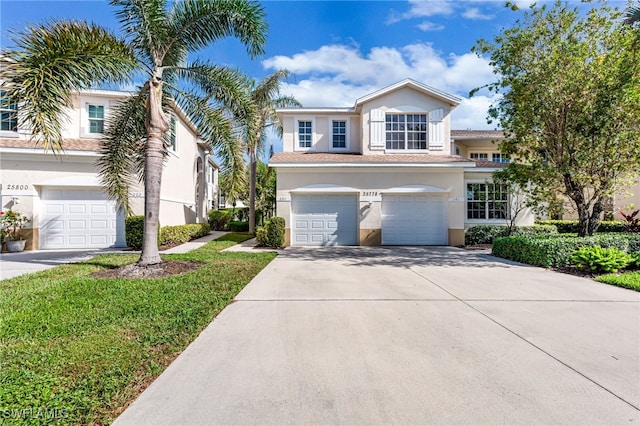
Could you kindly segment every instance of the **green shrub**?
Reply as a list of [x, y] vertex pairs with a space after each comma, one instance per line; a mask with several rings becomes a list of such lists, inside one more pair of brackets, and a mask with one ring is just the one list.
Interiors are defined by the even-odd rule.
[[207, 235], [211, 232], [211, 226], [207, 223], [197, 223], [195, 224], [188, 224], [184, 225], [187, 229], [189, 233], [190, 239], [191, 240], [195, 239], [200, 238]]
[[127, 246], [135, 250], [141, 250], [143, 243], [144, 221], [144, 215], [139, 215], [137, 216], [130, 216], [125, 218], [125, 238]]
[[233, 213], [234, 215], [233, 220], [235, 221], [244, 222], [248, 222], [249, 220], [249, 207], [240, 207], [242, 208], [237, 208], [233, 209]]
[[190, 233], [187, 225], [177, 225], [175, 226], [165, 226], [160, 229], [160, 245], [175, 245], [184, 243], [190, 241]]
[[285, 225], [285, 220], [280, 217], [273, 217], [272, 219], [266, 222], [264, 226], [257, 229], [256, 236], [256, 240], [260, 246], [278, 248], [282, 247], [284, 243]]
[[640, 269], [640, 252], [634, 252], [629, 254], [630, 256], [630, 262], [628, 266], [630, 268], [636, 269]]
[[[501, 225], [477, 225], [468, 229], [465, 234], [465, 245], [484, 244], [492, 244], [494, 239], [498, 237], [508, 236], [508, 227]], [[519, 226], [514, 229], [512, 235], [534, 235], [557, 234], [557, 228], [553, 225], [536, 225], [532, 226]]]
[[230, 221], [232, 220], [232, 212], [229, 210], [210, 210], [208, 213], [208, 221], [210, 225], [211, 229], [219, 231], [226, 230]]
[[249, 223], [244, 221], [231, 221], [230, 223], [229, 221], [228, 229], [232, 232], [248, 232], [249, 230]]
[[570, 256], [581, 247], [588, 247], [596, 245], [603, 247], [615, 247], [626, 253], [640, 251], [640, 235], [627, 233], [610, 233], [608, 234], [598, 234], [587, 237], [579, 237], [571, 235], [555, 234], [541, 236], [531, 235], [524, 235], [495, 238], [491, 252], [495, 256], [542, 267], [563, 267], [571, 264]]
[[603, 272], [616, 272], [625, 267], [630, 263], [631, 259], [629, 255], [617, 248], [613, 247], [607, 248], [603, 248], [598, 245], [588, 247], [581, 247], [572, 254], [570, 258], [571, 262], [579, 269], [600, 273]]
[[[564, 234], [571, 233], [578, 233], [578, 220], [540, 220], [535, 222], [538, 225], [552, 225], [556, 226], [558, 233]], [[621, 221], [601, 221], [596, 233], [607, 233], [626, 232], [625, 222]]]

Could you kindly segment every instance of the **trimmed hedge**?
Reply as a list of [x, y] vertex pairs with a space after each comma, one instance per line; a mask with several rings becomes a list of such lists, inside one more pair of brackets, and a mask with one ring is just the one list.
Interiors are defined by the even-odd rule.
[[229, 223], [233, 218], [233, 213], [229, 210], [210, 210], [208, 213], [208, 220], [209, 224], [213, 230], [222, 231], [227, 229]]
[[248, 232], [249, 230], [249, 222], [241, 221], [230, 221], [228, 227], [229, 231], [234, 232]]
[[272, 219], [266, 222], [264, 226], [257, 229], [256, 234], [256, 240], [260, 246], [278, 248], [282, 247], [284, 243], [285, 225], [285, 220], [280, 217], [273, 217]]
[[[477, 225], [468, 229], [465, 233], [465, 245], [484, 244], [492, 244], [495, 238], [500, 237], [508, 236], [508, 227], [501, 225]], [[533, 226], [524, 226], [516, 227], [512, 235], [536, 235], [557, 234], [557, 230], [555, 226], [551, 225], [535, 225]]]
[[[578, 234], [578, 220], [537, 220], [535, 224], [542, 225], [552, 225], [556, 226], [558, 233], [564, 234], [571, 233]], [[601, 221], [596, 233], [611, 233], [626, 232], [626, 224], [622, 221]]]
[[[209, 234], [211, 230], [209, 223], [200, 223], [198, 224], [188, 224], [182, 225], [161, 227], [159, 232], [158, 241], [158, 245], [181, 244], [189, 241]], [[125, 219], [125, 239], [128, 246], [136, 251], [142, 249], [143, 239], [144, 216], [130, 216]]]
[[589, 247], [598, 245], [604, 248], [615, 247], [626, 253], [640, 252], [640, 234], [630, 233], [604, 233], [586, 237], [581, 237], [560, 234], [544, 236], [526, 235], [495, 238], [491, 252], [495, 256], [541, 267], [563, 267], [571, 264], [571, 255], [581, 247]]

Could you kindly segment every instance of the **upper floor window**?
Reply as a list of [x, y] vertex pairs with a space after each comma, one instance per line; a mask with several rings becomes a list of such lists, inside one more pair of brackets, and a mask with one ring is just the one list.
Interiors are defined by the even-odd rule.
[[508, 155], [500, 153], [493, 153], [492, 156], [492, 162], [505, 163], [509, 163], [510, 160]]
[[474, 160], [487, 161], [488, 161], [488, 153], [470, 153], [470, 158]]
[[88, 107], [89, 129], [89, 133], [95, 134], [99, 134], [104, 133], [104, 105], [99, 105], [89, 104]]
[[298, 148], [310, 148], [312, 145], [312, 121], [304, 121], [300, 120], [302, 121], [298, 121]]
[[332, 121], [332, 148], [338, 149], [347, 147], [347, 128], [346, 121]]
[[6, 91], [0, 91], [0, 112], [1, 116], [0, 123], [0, 131], [7, 131], [16, 132], [18, 123], [17, 112], [18, 108], [15, 100], [9, 98]]
[[509, 208], [509, 194], [507, 186], [490, 183], [467, 183], [467, 219], [508, 219], [510, 215]]
[[427, 150], [427, 114], [385, 114], [385, 121], [386, 149], [395, 150]]

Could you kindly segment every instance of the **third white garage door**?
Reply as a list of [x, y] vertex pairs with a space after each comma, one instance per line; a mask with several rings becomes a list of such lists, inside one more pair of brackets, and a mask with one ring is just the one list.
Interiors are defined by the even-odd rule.
[[355, 194], [336, 194], [318, 195], [294, 194], [292, 198], [292, 246], [319, 246], [352, 245], [357, 245], [357, 200]]
[[382, 245], [447, 245], [448, 240], [446, 202], [447, 198], [443, 195], [421, 194], [384, 194], [382, 198]]

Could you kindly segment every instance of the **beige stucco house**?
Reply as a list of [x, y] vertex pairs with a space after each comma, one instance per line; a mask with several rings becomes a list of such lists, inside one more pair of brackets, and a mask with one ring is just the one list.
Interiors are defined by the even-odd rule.
[[[88, 90], [73, 96], [73, 107], [66, 111], [69, 119], [63, 132], [64, 153], [55, 154], [44, 150], [30, 139], [29, 133], [20, 128], [16, 112], [20, 105], [3, 98], [0, 107], [2, 114], [0, 136], [0, 199], [2, 210], [13, 209], [33, 218], [28, 225], [28, 248], [45, 249], [115, 247], [125, 246], [124, 233], [124, 216], [102, 191], [95, 163], [99, 157], [100, 139], [105, 119], [116, 104], [129, 94], [124, 92], [97, 90]], [[163, 172], [161, 193], [160, 222], [162, 226], [201, 222], [206, 222], [206, 211], [214, 206], [217, 195], [217, 165], [211, 157], [208, 146], [198, 136], [198, 131], [176, 107], [171, 116], [171, 144]], [[144, 210], [144, 189], [141, 185], [130, 192], [134, 214], [142, 214]]]
[[[499, 135], [495, 132], [452, 131], [451, 111], [459, 105], [461, 99], [413, 80], [407, 79], [356, 100], [352, 108], [290, 108], [277, 110], [283, 125], [283, 152], [275, 154], [268, 164], [277, 169], [277, 215], [286, 219], [286, 244], [298, 245], [463, 245], [465, 229], [479, 223], [505, 224], [510, 217], [508, 192], [490, 183], [493, 172], [504, 165], [506, 159], [500, 156], [492, 141]], [[518, 224], [532, 224], [533, 218], [529, 211], [517, 218]]]

